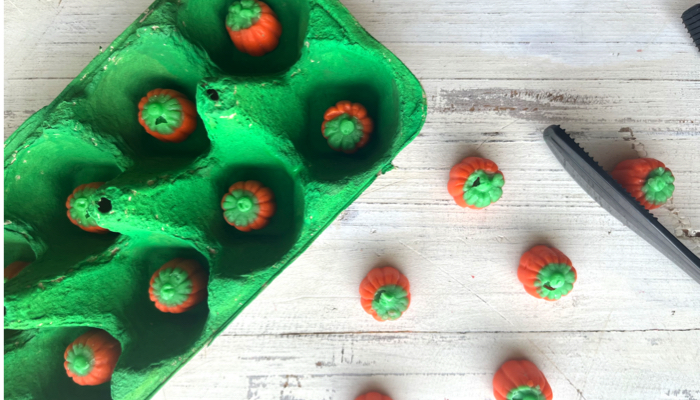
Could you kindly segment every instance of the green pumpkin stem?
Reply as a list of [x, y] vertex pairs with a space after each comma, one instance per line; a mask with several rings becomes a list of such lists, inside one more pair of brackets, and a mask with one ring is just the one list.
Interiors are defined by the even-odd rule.
[[673, 183], [675, 180], [670, 170], [660, 167], [651, 171], [648, 175], [645, 183], [642, 188], [642, 192], [645, 193], [645, 197], [648, 202], [655, 205], [662, 204], [672, 197], [675, 187]]
[[569, 293], [573, 288], [573, 284], [576, 279], [574, 271], [569, 265], [565, 264], [552, 263], [546, 265], [539, 271], [537, 279], [534, 285], [537, 289], [537, 291], [543, 298], [547, 298], [557, 300]]
[[546, 398], [539, 387], [540, 386], [532, 387], [524, 385], [515, 388], [509, 391], [507, 395], [507, 400], [546, 400]]
[[379, 317], [384, 320], [396, 320], [405, 312], [409, 304], [408, 294], [404, 288], [400, 286], [391, 284], [383, 286], [378, 289], [375, 295], [372, 303], [372, 307]]
[[255, 221], [260, 213], [260, 207], [258, 199], [252, 192], [244, 189], [237, 189], [225, 196], [223, 203], [224, 216], [228, 222], [233, 223], [237, 226], [243, 227], [247, 226]]
[[94, 366], [95, 362], [94, 354], [91, 348], [83, 344], [74, 344], [67, 354], [66, 361], [71, 372], [79, 376], [86, 376], [91, 372]]
[[90, 227], [97, 226], [97, 220], [89, 214], [89, 206], [93, 203], [92, 197], [98, 189], [93, 187], [86, 187], [81, 190], [73, 194], [73, 198], [71, 201], [71, 207], [69, 211], [72, 218], [78, 222], [82, 227]]
[[479, 208], [483, 208], [499, 200], [503, 193], [502, 188], [505, 182], [502, 173], [490, 174], [483, 170], [476, 170], [467, 179], [463, 188], [464, 193], [463, 198], [468, 205]]
[[262, 14], [262, 10], [259, 4], [254, 0], [242, 0], [233, 3], [229, 8], [226, 20], [226, 25], [233, 31], [239, 31], [253, 26], [260, 18]]
[[330, 146], [335, 150], [352, 151], [356, 149], [358, 144], [362, 139], [364, 134], [362, 122], [357, 118], [348, 114], [343, 114], [331, 120], [326, 122], [324, 134], [327, 139]]
[[178, 268], [167, 268], [160, 272], [154, 281], [152, 285], [155, 297], [157, 298], [159, 303], [169, 307], [173, 307], [178, 306], [185, 302], [189, 297], [192, 291], [192, 282], [185, 270]]
[[161, 94], [150, 97], [144, 106], [141, 115], [142, 119], [151, 130], [163, 135], [167, 135], [171, 134], [181, 126], [184, 120], [184, 115], [181, 105], [177, 99], [166, 94]]

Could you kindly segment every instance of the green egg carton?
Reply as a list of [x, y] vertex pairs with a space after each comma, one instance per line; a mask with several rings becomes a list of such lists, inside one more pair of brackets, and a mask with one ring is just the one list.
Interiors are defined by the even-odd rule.
[[[230, 0], [162, 0], [156, 2], [96, 57], [51, 104], [30, 117], [5, 143], [5, 266], [16, 260], [31, 263], [5, 285], [4, 399], [148, 399], [202, 347], [207, 345], [354, 200], [382, 173], [390, 171], [392, 158], [418, 134], [426, 116], [426, 97], [416, 77], [389, 51], [372, 38], [337, 0], [267, 0], [284, 27], [278, 48], [259, 58], [237, 51], [224, 26]], [[172, 258], [196, 259], [208, 272], [208, 299], [183, 314], [160, 313], [148, 296], [150, 275]], [[182, 143], [163, 142], [148, 134], [138, 122], [138, 101], [154, 88], [174, 89], [186, 95], [197, 106], [197, 129]], [[110, 383], [82, 387], [67, 376], [63, 365], [66, 346], [91, 328], [104, 329], [121, 343], [122, 352]], [[257, 179], [273, 191], [278, 209], [265, 228], [249, 232], [241, 232], [225, 222], [220, 200], [234, 182]], [[325, 110], [342, 100], [364, 103], [375, 126], [369, 143], [352, 155], [332, 150], [320, 132]], [[90, 196], [85, 214], [110, 233], [87, 233], [71, 223], [66, 215], [66, 199], [77, 186], [92, 182], [106, 182]]]

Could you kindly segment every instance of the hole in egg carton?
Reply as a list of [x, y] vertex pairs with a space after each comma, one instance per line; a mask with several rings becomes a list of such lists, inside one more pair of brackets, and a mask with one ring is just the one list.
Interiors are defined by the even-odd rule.
[[112, 205], [111, 200], [108, 199], [103, 197], [99, 200], [97, 204], [98, 206], [98, 211], [101, 213], [109, 213], [112, 209]]
[[206, 92], [207, 96], [213, 101], [218, 101], [220, 97], [219, 96], [218, 91], [214, 89], [207, 89]]
[[32, 176], [32, 184], [14, 185], [5, 186], [5, 203], [15, 227], [22, 221], [31, 221], [31, 240], [35, 245], [34, 253], [28, 245], [22, 245], [13, 239], [13, 235], [6, 226], [5, 242], [10, 245], [5, 248], [6, 259], [29, 257], [28, 261], [33, 261], [31, 268], [15, 278], [26, 284], [39, 279], [60, 275], [72, 265], [106, 249], [116, 240], [119, 234], [109, 233], [102, 235], [84, 231], [70, 222], [67, 216], [66, 200], [75, 188], [83, 184], [94, 182], [106, 182], [118, 176], [122, 171], [115, 156], [88, 142], [64, 135], [54, 136], [50, 134], [36, 140], [32, 147], [34, 154], [41, 154], [43, 160], [50, 160], [50, 167], [44, 162], [17, 163], [14, 168], [23, 176]]

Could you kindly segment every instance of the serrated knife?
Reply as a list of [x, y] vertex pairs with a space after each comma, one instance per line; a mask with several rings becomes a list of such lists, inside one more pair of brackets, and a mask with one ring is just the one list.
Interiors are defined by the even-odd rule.
[[639, 235], [681, 268], [696, 281], [700, 284], [700, 259], [677, 239], [674, 235], [662, 226], [655, 217], [640, 204], [604, 170], [558, 125], [553, 125], [545, 129], [543, 134], [545, 142], [565, 169], [583, 189], [607, 211]]

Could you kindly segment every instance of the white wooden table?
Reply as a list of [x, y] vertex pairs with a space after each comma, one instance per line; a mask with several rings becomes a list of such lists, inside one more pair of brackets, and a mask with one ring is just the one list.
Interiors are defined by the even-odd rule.
[[[429, 115], [421, 135], [397, 157], [395, 170], [381, 177], [209, 347], [203, 350], [161, 390], [155, 399], [351, 399], [369, 389], [379, 389], [397, 399], [492, 399], [491, 378], [500, 364], [511, 357], [527, 357], [544, 371], [558, 399], [700, 399], [700, 286], [640, 238], [604, 211], [564, 172], [540, 138], [543, 128], [557, 122], [575, 135], [606, 169], [623, 159], [646, 155], [662, 160], [675, 172], [677, 188], [672, 202], [653, 213], [693, 251], [700, 254], [700, 56], [680, 21], [680, 14], [698, 0], [530, 0], [514, 1], [492, 0], [346, 0], [346, 4], [363, 26], [407, 64], [422, 82], [428, 96]], [[15, 130], [27, 117], [50, 102], [88, 62], [146, 8], [150, 0], [5, 0], [5, 137]], [[553, 304], [526, 295], [515, 274], [520, 254], [536, 242], [557, 246], [571, 258], [580, 276], [571, 295]], [[466, 211], [454, 205], [445, 189], [449, 168], [464, 156], [478, 154], [496, 161], [507, 178], [503, 199], [483, 212]], [[404, 317], [394, 323], [377, 323], [361, 310], [357, 287], [369, 268], [386, 264], [398, 266], [411, 280], [413, 303]]]

